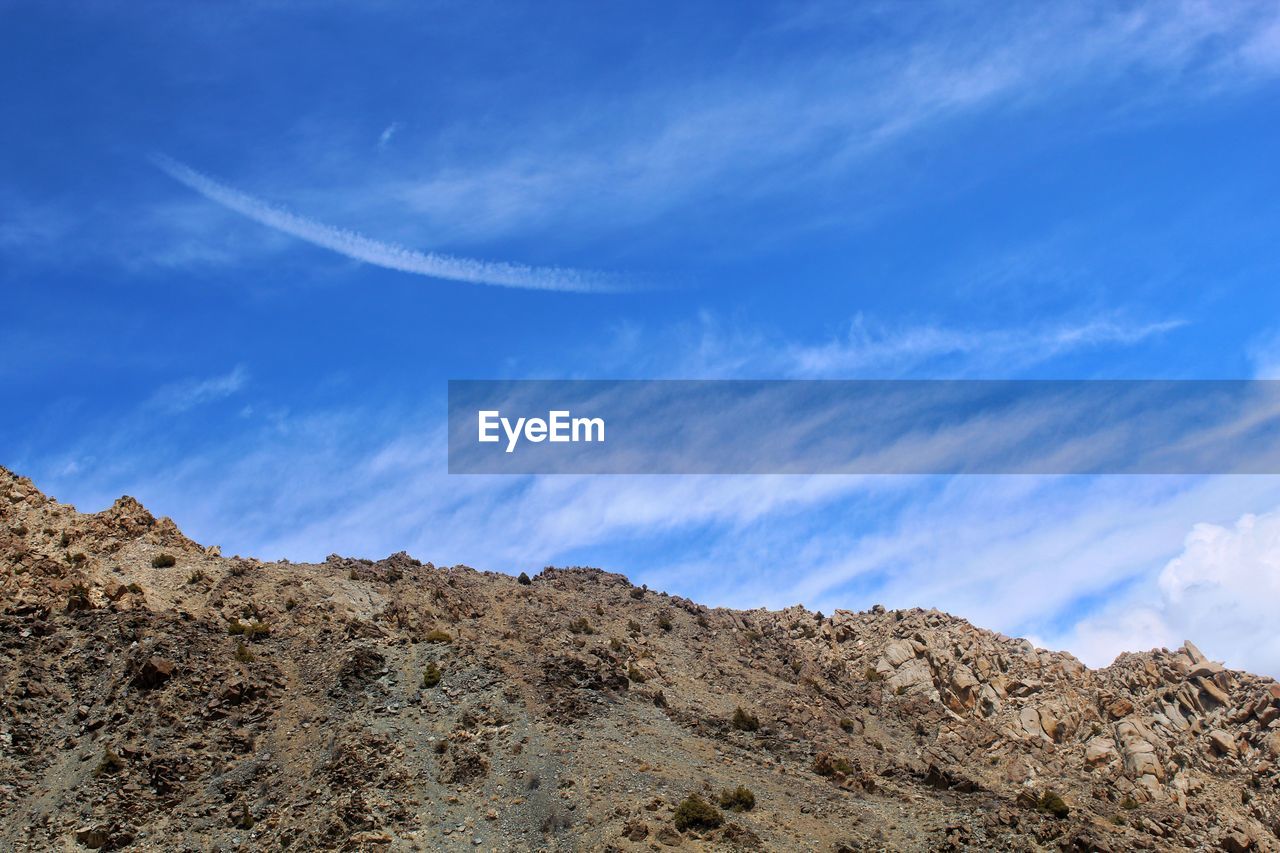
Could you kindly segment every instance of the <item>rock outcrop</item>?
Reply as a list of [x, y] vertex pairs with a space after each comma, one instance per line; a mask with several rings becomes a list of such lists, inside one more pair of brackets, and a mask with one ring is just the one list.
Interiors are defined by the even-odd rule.
[[335, 557], [316, 565], [221, 557], [126, 497], [99, 514], [81, 514], [42, 495], [31, 483], [0, 468], [0, 848], [16, 850], [113, 849], [164, 850], [710, 849], [831, 850], [1280, 850], [1280, 684], [1212, 662], [1193, 644], [1126, 655], [1100, 670], [936, 611], [729, 611], [634, 586], [621, 576], [591, 569], [547, 569], [526, 584], [509, 575], [422, 563], [402, 553], [377, 561]]

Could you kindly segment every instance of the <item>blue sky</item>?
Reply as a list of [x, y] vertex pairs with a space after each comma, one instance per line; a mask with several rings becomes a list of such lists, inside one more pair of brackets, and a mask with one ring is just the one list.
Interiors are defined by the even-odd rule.
[[1247, 641], [1280, 599], [1280, 484], [1269, 478], [450, 478], [444, 474], [444, 391], [447, 378], [781, 377], [1242, 378], [1273, 375], [1280, 364], [1280, 209], [1280, 11], [1271, 3], [876, 4], [733, 4], [238, 3], [1, 3], [0, 54], [7, 131], [0, 139], [0, 333], [6, 356], [0, 367], [0, 461], [88, 511], [128, 492], [225, 551], [314, 560], [334, 551], [375, 557], [404, 547], [424, 559], [516, 572], [553, 562], [596, 564], [710, 603], [744, 606], [934, 606], [1105, 663], [1117, 650], [1180, 642], [1187, 630], [1212, 654], [1280, 675], [1280, 651]]

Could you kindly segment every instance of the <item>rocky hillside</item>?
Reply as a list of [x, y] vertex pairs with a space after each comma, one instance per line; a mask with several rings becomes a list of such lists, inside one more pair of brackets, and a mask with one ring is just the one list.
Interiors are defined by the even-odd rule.
[[548, 569], [531, 579], [422, 563], [401, 553], [378, 561], [332, 557], [319, 566], [223, 557], [125, 497], [100, 514], [81, 514], [44, 496], [27, 480], [0, 469], [0, 848], [7, 850], [713, 850], [1280, 850], [1280, 684], [1212, 663], [1193, 646], [1126, 655], [1104, 670], [1090, 670], [1068, 654], [1044, 651], [935, 611], [729, 611], [634, 586], [621, 576], [590, 569]]

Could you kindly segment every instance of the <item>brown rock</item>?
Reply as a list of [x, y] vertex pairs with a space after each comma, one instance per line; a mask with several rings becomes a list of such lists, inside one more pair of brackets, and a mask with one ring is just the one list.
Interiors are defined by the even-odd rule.
[[1212, 749], [1222, 755], [1232, 757], [1236, 756], [1238, 752], [1238, 745], [1235, 739], [1228, 733], [1220, 729], [1215, 729], [1210, 731], [1208, 736]]
[[1228, 851], [1228, 853], [1247, 853], [1254, 848], [1254, 843], [1252, 838], [1241, 832], [1228, 832], [1222, 838], [1220, 844], [1223, 850]]
[[134, 680], [136, 685], [143, 689], [152, 689], [160, 686], [171, 678], [175, 670], [176, 664], [171, 660], [157, 656], [151, 656], [139, 670]]
[[1117, 756], [1113, 741], [1107, 737], [1098, 736], [1093, 738], [1087, 743], [1085, 757], [1086, 762], [1092, 765], [1107, 763]]
[[100, 825], [89, 827], [83, 827], [74, 831], [75, 840], [82, 845], [91, 849], [99, 849], [106, 845], [110, 835], [108, 827]]
[[657, 841], [663, 845], [672, 847], [679, 846], [683, 843], [683, 839], [679, 832], [669, 826], [663, 826], [657, 833], [655, 837]]

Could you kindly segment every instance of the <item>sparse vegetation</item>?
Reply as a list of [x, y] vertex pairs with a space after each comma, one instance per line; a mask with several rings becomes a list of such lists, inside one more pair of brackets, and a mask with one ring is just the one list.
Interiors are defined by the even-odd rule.
[[669, 611], [663, 610], [658, 614], [657, 623], [658, 627], [667, 632], [671, 631], [673, 627], [673, 623], [671, 615]]
[[236, 643], [237, 644], [234, 656], [236, 661], [243, 663], [247, 663], [253, 661], [255, 656], [246, 644], [242, 641]]
[[421, 680], [421, 686], [424, 690], [436, 687], [442, 679], [442, 673], [439, 667], [433, 662], [429, 662], [424, 669]]
[[868, 682], [879, 682], [884, 680], [884, 675], [873, 667], [868, 667], [865, 671], [865, 677]]
[[189, 576], [186, 582], [189, 585], [193, 585], [205, 582], [209, 578], [204, 571], [200, 569], [196, 569]]
[[636, 683], [644, 683], [647, 679], [643, 672], [638, 669], [634, 666], [631, 666], [628, 670], [627, 676], [630, 681]]
[[270, 636], [270, 626], [260, 621], [242, 622], [234, 618], [228, 624], [228, 634], [235, 636], [241, 636], [251, 642]]
[[645, 593], [645, 589], [638, 587], [636, 587], [631, 589], [629, 594], [632, 599], [638, 600], [643, 599]]
[[590, 635], [595, 633], [592, 627], [586, 617], [579, 617], [569, 623], [568, 630], [572, 633]]
[[834, 757], [824, 752], [816, 756], [813, 767], [815, 773], [822, 776], [829, 777], [838, 773], [846, 776], [851, 775], [855, 772], [855, 768], [843, 757]]
[[848, 717], [840, 719], [838, 726], [847, 733], [852, 733], [856, 727], [855, 721]]
[[297, 606], [298, 602], [293, 598], [289, 598], [285, 603], [284, 607], [286, 611], [290, 611], [294, 610]]
[[751, 810], [755, 804], [755, 798], [753, 792], [740, 784], [733, 790], [723, 790], [719, 797], [719, 804], [722, 809], [737, 812], [743, 812]]
[[168, 568], [176, 565], [176, 557], [168, 553], [162, 553], [156, 556], [150, 561], [153, 568]]
[[109, 747], [107, 747], [104, 752], [94, 771], [94, 776], [100, 776], [113, 774], [119, 772], [124, 769], [126, 765], [124, 760]]
[[1126, 795], [1119, 804], [1122, 809], [1129, 810], [1133, 810], [1139, 808], [1139, 803], [1133, 797]]
[[522, 571], [517, 578], [517, 582], [522, 585], [531, 585], [532, 581], [528, 574]]
[[746, 711], [739, 706], [735, 710], [730, 721], [731, 728], [738, 731], [751, 732], [755, 732], [759, 730], [760, 726], [759, 720], [757, 716]]
[[436, 643], [451, 643], [453, 638], [449, 633], [439, 629], [432, 629], [424, 638], [425, 642]]
[[723, 816], [720, 811], [705, 801], [698, 794], [694, 793], [685, 798], [677, 807], [674, 816], [674, 823], [676, 828], [682, 832], [692, 828], [699, 829], [714, 829], [723, 824]]
[[1036, 805], [1036, 810], [1059, 819], [1065, 819], [1070, 813], [1070, 809], [1059, 794], [1051, 790], [1047, 790], [1042, 793]]

